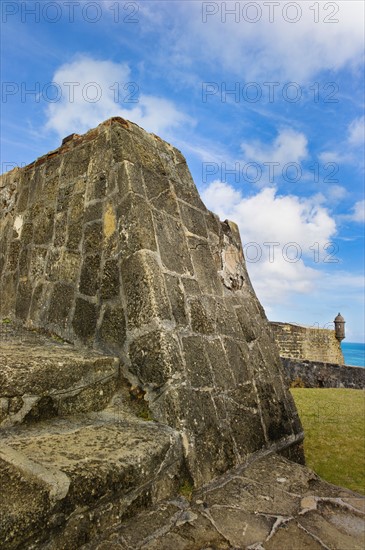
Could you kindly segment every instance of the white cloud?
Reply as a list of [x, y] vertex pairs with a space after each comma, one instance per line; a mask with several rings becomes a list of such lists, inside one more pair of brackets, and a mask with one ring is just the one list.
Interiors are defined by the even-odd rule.
[[[282, 196], [278, 195], [275, 188], [265, 188], [255, 195], [246, 197], [226, 183], [214, 181], [202, 193], [205, 204], [223, 219], [231, 219], [239, 224], [248, 269], [259, 298], [268, 308], [289, 298], [292, 293], [312, 293], [321, 273], [315, 268], [328, 252], [324, 248], [334, 235], [336, 230], [335, 222], [324, 207], [320, 205], [315, 197], [305, 199], [292, 195]], [[309, 266], [310, 261], [314, 267]]]
[[[192, 52], [208, 63], [214, 62], [224, 68], [225, 73], [230, 72], [240, 76], [244, 81], [278, 81], [283, 83], [288, 80], [300, 82], [309, 81], [321, 70], [336, 70], [346, 67], [360, 67], [363, 58], [364, 22], [364, 3], [356, 0], [340, 0], [328, 3], [292, 2], [281, 1], [270, 21], [269, 5], [259, 2], [174, 2], [175, 25], [169, 29], [166, 25], [166, 20], [172, 21], [170, 5], [160, 1], [154, 11], [166, 13], [164, 19], [159, 18], [158, 24], [166, 29], [164, 37], [170, 46], [169, 55], [179, 49], [181, 59], [188, 59]], [[203, 18], [207, 8], [216, 12]], [[155, 25], [154, 19], [150, 17], [144, 24]], [[294, 20], [296, 8], [298, 17], [297, 22], [289, 22]], [[248, 4], [255, 5], [247, 10]], [[296, 3], [297, 8], [289, 6]], [[257, 22], [253, 21], [257, 14]], [[189, 40], [185, 40], [188, 33]], [[223, 13], [230, 11], [235, 13]]]
[[279, 162], [281, 169], [289, 162], [299, 163], [308, 156], [308, 151], [307, 147], [308, 143], [306, 136], [302, 133], [289, 128], [285, 128], [280, 130], [277, 136], [270, 145], [257, 140], [250, 142], [245, 142], [240, 145], [246, 160], [262, 163], [267, 162]]
[[87, 56], [78, 56], [73, 62], [63, 64], [55, 73], [52, 81], [58, 85], [60, 101], [48, 103], [46, 110], [47, 121], [46, 129], [56, 131], [61, 137], [74, 132], [82, 133], [113, 116], [120, 116], [130, 120], [140, 125], [148, 131], [163, 134], [169, 130], [184, 124], [194, 124], [193, 119], [178, 110], [172, 101], [162, 98], [140, 93], [138, 85], [133, 81], [129, 67], [124, 63], [117, 63], [107, 60], [97, 60]]
[[209, 208], [216, 212], [222, 217], [228, 217], [240, 225], [242, 237], [245, 242], [254, 241], [260, 243], [272, 241], [279, 241], [282, 246], [289, 241], [298, 243], [303, 249], [303, 253], [311, 254], [309, 247], [316, 241], [322, 246], [333, 236], [336, 230], [335, 221], [331, 218], [326, 209], [319, 205], [315, 198], [301, 198], [294, 195], [278, 195], [275, 188], [269, 187], [263, 189], [255, 195], [246, 198], [238, 191], [228, 184], [216, 181], [210, 184], [203, 192], [203, 198]]
[[353, 120], [349, 125], [348, 130], [348, 140], [349, 144], [356, 147], [360, 146], [364, 147], [365, 137], [365, 116], [363, 116]]
[[319, 154], [319, 160], [325, 164], [330, 163], [336, 163], [336, 164], [353, 162], [354, 158], [350, 153], [345, 153], [344, 150], [347, 147], [344, 143], [341, 151], [324, 151]]
[[363, 157], [363, 149], [365, 145], [365, 116], [357, 117], [349, 123], [347, 129], [347, 135], [343, 141], [338, 144], [336, 149], [332, 150], [324, 151], [319, 155], [319, 159], [324, 163], [328, 163], [333, 162], [338, 164], [345, 163], [359, 163], [359, 159], [355, 154], [357, 148], [361, 148], [361, 160]]
[[346, 188], [340, 185], [329, 185], [327, 189], [326, 193], [330, 201], [336, 202], [339, 201], [347, 196], [348, 192], [347, 192]]
[[350, 216], [349, 219], [356, 222], [364, 223], [365, 221], [365, 200], [361, 200], [356, 202], [353, 208], [353, 212]]

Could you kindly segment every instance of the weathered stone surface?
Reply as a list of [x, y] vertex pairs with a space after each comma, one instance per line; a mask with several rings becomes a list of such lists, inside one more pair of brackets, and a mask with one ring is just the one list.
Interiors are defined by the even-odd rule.
[[131, 373], [136, 375], [143, 385], [150, 389], [158, 389], [163, 387], [174, 375], [176, 376], [182, 367], [179, 347], [177, 342], [170, 333], [160, 330], [156, 330], [134, 340], [130, 347]]
[[189, 499], [182, 497], [164, 501], [104, 534], [99, 540], [95, 540], [85, 546], [85, 550], [104, 550], [108, 548], [128, 549], [169, 550], [173, 548], [184, 550], [204, 549], [227, 550], [239, 549], [274, 550], [296, 550], [329, 548], [333, 550], [362, 549], [364, 541], [364, 528], [365, 499], [359, 495], [321, 481], [311, 470], [297, 464], [292, 463], [277, 455], [256, 460], [252, 465], [243, 465], [193, 493]]
[[316, 361], [293, 359], [282, 357], [282, 362], [286, 376], [288, 380], [288, 385], [293, 383], [299, 386], [310, 388], [316, 388], [320, 387], [327, 388], [342, 388], [365, 389], [365, 368], [361, 367], [343, 365], [327, 363]]
[[15, 549], [31, 543], [33, 548], [77, 548], [99, 536], [109, 527], [118, 525], [123, 517], [176, 491], [183, 461], [181, 445], [178, 434], [168, 427], [127, 416], [118, 417], [118, 407], [113, 407], [97, 415], [87, 415], [71, 421], [54, 419], [3, 434], [0, 455], [2, 486], [12, 494], [12, 506], [4, 500], [0, 505], [2, 519], [0, 537], [4, 549]]
[[157, 258], [154, 255], [143, 251], [124, 261], [121, 265], [123, 286], [127, 303], [127, 312], [129, 328], [140, 327], [150, 322], [153, 318], [170, 319], [171, 317], [170, 309], [165, 287], [163, 275], [158, 268]]
[[37, 334], [18, 329], [1, 330], [0, 379], [0, 398], [2, 402], [2, 410], [0, 416], [0, 427], [6, 427], [21, 423], [30, 419], [102, 409], [108, 403], [116, 389], [119, 369], [118, 359], [87, 350], [77, 351], [72, 345], [55, 341]]
[[93, 255], [87, 255], [84, 259], [80, 276], [79, 291], [83, 294], [90, 296], [94, 296], [97, 294], [100, 272], [100, 266], [101, 258], [99, 254]]
[[[231, 222], [221, 222], [202, 203], [183, 156], [179, 151], [159, 138], [120, 118], [112, 118], [83, 136], [75, 134], [64, 141], [61, 147], [26, 167], [3, 176], [0, 185], [4, 216], [0, 226], [3, 267], [0, 282], [0, 292], [6, 296], [1, 302], [0, 315], [18, 320], [27, 326], [49, 330], [75, 344], [110, 352], [123, 358], [123, 374], [144, 398], [152, 416], [179, 431], [184, 441], [187, 468], [196, 485], [201, 485], [230, 467], [242, 462], [259, 449], [275, 449], [279, 445], [293, 448], [292, 455], [303, 461], [301, 447], [302, 431], [265, 314], [254, 293], [246, 270], [237, 226]], [[22, 404], [16, 399], [11, 405], [15, 410]], [[48, 401], [42, 401], [43, 409], [52, 408]]]
[[336, 337], [335, 330], [324, 329], [312, 327], [308, 327], [287, 323], [271, 322], [270, 325], [274, 335], [275, 340], [278, 346], [280, 355], [287, 358], [327, 363], [344, 364], [344, 359], [341, 347], [340, 342]]
[[94, 303], [78, 297], [76, 300], [74, 316], [73, 315], [72, 325], [75, 332], [78, 337], [84, 342], [90, 341], [93, 339], [95, 332], [98, 316], [97, 305]]

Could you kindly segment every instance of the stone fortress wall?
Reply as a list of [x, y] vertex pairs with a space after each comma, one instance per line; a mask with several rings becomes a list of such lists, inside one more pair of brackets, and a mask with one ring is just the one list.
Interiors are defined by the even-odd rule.
[[342, 365], [334, 363], [294, 359], [282, 357], [282, 361], [285, 372], [291, 384], [301, 387], [312, 388], [338, 388], [365, 389], [365, 368], [361, 367]]
[[197, 486], [243, 461], [254, 452], [264, 449], [285, 449], [295, 459], [302, 461], [302, 430], [266, 316], [253, 290], [246, 270], [238, 228], [231, 222], [222, 222], [204, 207], [181, 152], [134, 124], [114, 117], [82, 136], [75, 134], [64, 140], [61, 147], [22, 169], [15, 169], [2, 177], [0, 185], [2, 216], [0, 228], [0, 270], [1, 314], [29, 328], [44, 329], [80, 346], [92, 348], [118, 356], [121, 361], [121, 379], [125, 379], [143, 395], [155, 419], [177, 430], [181, 435], [188, 469]]
[[279, 349], [280, 356], [287, 358], [338, 364], [343, 366], [344, 360], [340, 343], [336, 337], [335, 330], [332, 330], [309, 327], [289, 323], [273, 322], [269, 322]]
[[365, 368], [344, 365], [344, 359], [341, 348], [340, 341], [336, 336], [335, 330], [313, 328], [288, 323], [270, 322], [274, 338], [278, 347], [284, 369], [289, 383], [310, 388], [322, 387], [327, 388], [346, 388], [361, 389], [365, 388]]

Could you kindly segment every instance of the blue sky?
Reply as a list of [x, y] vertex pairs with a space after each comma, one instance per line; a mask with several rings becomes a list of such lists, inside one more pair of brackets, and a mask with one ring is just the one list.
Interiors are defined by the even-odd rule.
[[2, 0], [1, 30], [2, 93], [1, 162], [2, 172], [26, 164], [60, 145], [62, 138], [73, 132], [82, 133], [111, 116], [124, 116], [169, 141], [183, 151], [206, 205], [223, 219], [230, 218], [238, 223], [253, 285], [270, 319], [323, 327], [328, 327], [339, 310], [346, 319], [347, 341], [364, 341], [364, 286], [364, 1], [311, 2], [269, 2], [131, 1], [52, 1], [22, 2]]

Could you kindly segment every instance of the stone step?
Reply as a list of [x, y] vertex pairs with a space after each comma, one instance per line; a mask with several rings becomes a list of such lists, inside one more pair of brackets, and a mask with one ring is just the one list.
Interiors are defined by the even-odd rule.
[[118, 382], [119, 360], [115, 357], [103, 355], [91, 350], [75, 349], [73, 345], [43, 335], [32, 331], [1, 325], [0, 337], [0, 427], [4, 428], [30, 420], [35, 420], [54, 416], [101, 410], [107, 405], [115, 391]]
[[4, 430], [1, 437], [0, 458], [0, 483], [1, 487], [0, 508], [1, 525], [0, 530], [1, 548], [11, 550], [23, 548], [75, 549], [100, 536], [106, 529], [117, 528], [123, 518], [176, 492], [183, 469], [183, 452], [179, 434], [170, 428], [154, 422], [144, 421], [124, 413], [120, 417], [120, 410], [114, 406], [101, 412], [48, 420]]

